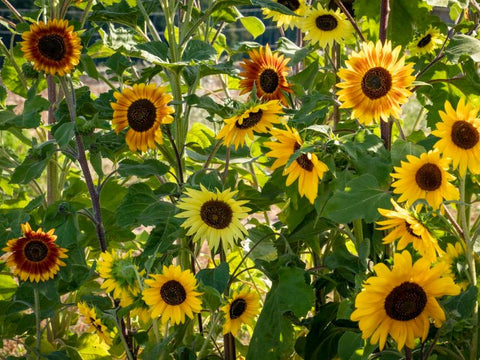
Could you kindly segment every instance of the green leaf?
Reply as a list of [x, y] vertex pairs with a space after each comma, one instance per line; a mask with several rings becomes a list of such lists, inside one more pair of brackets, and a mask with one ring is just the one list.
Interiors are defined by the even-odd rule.
[[411, 155], [418, 156], [425, 152], [424, 147], [420, 146], [408, 141], [405, 141], [401, 139], [397, 139], [393, 144], [391, 150], [392, 164], [395, 166], [400, 166], [402, 160], [406, 162], [406, 156]]
[[249, 17], [241, 17], [240, 20], [243, 25], [248, 32], [252, 35], [254, 39], [256, 38], [265, 32], [265, 26], [261, 20], [260, 21], [257, 17], [251, 16], [247, 16]]
[[455, 63], [459, 61], [459, 58], [463, 55], [469, 56], [473, 61], [478, 62], [480, 61], [480, 40], [475, 38], [475, 37], [463, 34], [455, 34], [450, 40], [448, 44], [445, 49], [445, 53], [448, 60]]
[[128, 68], [129, 68], [134, 64], [124, 56], [118, 52], [109, 57], [105, 64], [106, 66], [112, 70], [118, 75], [122, 75], [124, 71]]
[[84, 332], [80, 337], [77, 342], [77, 347], [78, 352], [83, 360], [107, 360], [112, 358], [108, 351], [109, 346], [102, 341], [100, 341], [99, 337], [95, 334]]
[[0, 274], [0, 300], [10, 300], [15, 293], [16, 290], [18, 286], [12, 276]]
[[[157, 200], [156, 196], [153, 193], [149, 186], [143, 183], [137, 183], [130, 186], [126, 195], [116, 212], [118, 225], [125, 227], [139, 224], [139, 220], [142, 214], [150, 205], [154, 204]], [[142, 224], [146, 226], [151, 224]]]
[[200, 40], [194, 39], [189, 41], [184, 52], [182, 60], [187, 62], [192, 60], [196, 61], [209, 60], [214, 60], [217, 54], [215, 48], [210, 44]]
[[200, 285], [199, 290], [199, 291], [203, 293], [202, 298], [204, 301], [204, 306], [209, 309], [213, 311], [215, 311], [220, 308], [222, 299], [221, 297], [221, 293], [215, 288], [210, 286]]
[[0, 106], [1, 108], [5, 108], [6, 106], [7, 91], [5, 87], [1, 85], [0, 86]]
[[37, 87], [32, 87], [28, 92], [26, 102], [25, 100], [24, 109], [21, 117], [21, 121], [17, 122], [16, 126], [23, 128], [35, 128], [40, 125], [41, 117], [41, 112], [48, 109], [50, 105], [50, 102], [44, 98], [38, 95], [36, 95], [37, 91]]
[[98, 81], [99, 75], [98, 71], [94, 62], [90, 56], [86, 54], [81, 54], [80, 59], [80, 66], [82, 66], [84, 70], [88, 75]]
[[136, 27], [140, 13], [136, 8], [132, 8], [124, 1], [117, 4], [113, 4], [110, 6], [106, 7], [99, 3], [98, 3], [92, 7], [92, 11], [89, 17], [89, 21], [101, 21], [109, 23], [117, 23], [128, 26], [132, 28]]
[[[25, 98], [27, 91], [20, 80], [19, 76], [14, 66], [13, 66], [8, 58], [5, 58], [0, 74], [1, 75], [2, 83], [12, 92]], [[22, 65], [17, 63], [18, 66]]]
[[199, 281], [208, 286], [215, 288], [219, 293], [223, 293], [225, 291], [229, 278], [229, 266], [227, 262], [221, 262], [220, 265], [213, 269], [203, 269], [198, 272], [196, 276]]
[[392, 40], [394, 45], [407, 45], [412, 40], [414, 33], [414, 26], [420, 28], [434, 22], [432, 21], [438, 18], [433, 17], [429, 14], [430, 10], [429, 6], [422, 0], [397, 0], [390, 3], [391, 10], [389, 18], [389, 22], [387, 30], [387, 37]]
[[147, 178], [151, 176], [156, 175], [161, 176], [166, 174], [169, 170], [169, 166], [155, 159], [148, 159], [141, 163], [130, 159], [126, 159], [119, 163], [118, 173], [124, 177], [132, 176], [136, 176], [142, 178]]
[[75, 127], [75, 123], [71, 122], [65, 122], [59, 126], [54, 129], [53, 134], [53, 135], [57, 142], [59, 146], [64, 147], [68, 144], [73, 137], [75, 132], [74, 133]]
[[252, 0], [252, 4], [260, 7], [269, 9], [284, 14], [294, 16], [298, 16], [298, 15], [287, 7], [278, 2], [276, 2], [269, 0]]
[[17, 184], [27, 184], [32, 180], [40, 177], [46, 166], [55, 149], [54, 144], [50, 142], [42, 144], [38, 147], [27, 156], [22, 163], [15, 170], [11, 177], [10, 183]]
[[145, 51], [161, 59], [162, 60], [167, 61], [169, 57], [169, 49], [168, 45], [164, 42], [158, 41], [150, 41], [152, 42], [145, 43], [141, 43], [137, 45], [137, 48], [141, 50]]

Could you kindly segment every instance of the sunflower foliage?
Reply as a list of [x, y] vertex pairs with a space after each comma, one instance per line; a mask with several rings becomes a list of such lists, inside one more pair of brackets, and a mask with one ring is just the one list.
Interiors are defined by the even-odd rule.
[[129, 0], [41, 1], [26, 11], [5, 0], [8, 13], [0, 21], [5, 36], [0, 41], [0, 339], [1, 359], [307, 359], [408, 359], [479, 359], [477, 270], [478, 266], [480, 142], [480, 7], [476, 0], [334, 0], [173, 0], [143, 1]]

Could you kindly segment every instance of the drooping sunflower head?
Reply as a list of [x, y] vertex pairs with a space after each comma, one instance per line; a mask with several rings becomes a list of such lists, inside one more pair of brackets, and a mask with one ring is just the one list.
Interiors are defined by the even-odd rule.
[[390, 116], [400, 118], [401, 111], [400, 106], [406, 102], [411, 94], [409, 89], [415, 78], [412, 74], [414, 70], [412, 63], [405, 64], [405, 57], [398, 58], [402, 48], [398, 47], [392, 51], [389, 40], [384, 45], [379, 40], [375, 45], [371, 42], [362, 44], [362, 50], [358, 53], [354, 52], [346, 62], [347, 68], [343, 68], [338, 71], [338, 75], [343, 81], [336, 85], [342, 89], [337, 92], [339, 101], [343, 103], [340, 108], [352, 108], [351, 118], [357, 118], [360, 123], [367, 125], [381, 120], [387, 121]]
[[467, 169], [474, 174], [480, 173], [480, 133], [480, 120], [476, 118], [479, 111], [479, 107], [475, 107], [470, 103], [465, 103], [462, 97], [459, 102], [455, 110], [447, 99], [445, 105], [445, 111], [438, 111], [442, 121], [436, 124], [437, 129], [431, 133], [440, 138], [433, 146], [440, 151], [444, 157], [450, 158], [454, 169], [458, 168], [461, 176], [465, 174]]
[[40, 22], [35, 23], [30, 26], [30, 30], [23, 33], [22, 38], [21, 47], [26, 59], [34, 63], [34, 69], [38, 71], [43, 71], [47, 74], [53, 75], [57, 74], [61, 76], [69, 74], [72, 70], [79, 62], [82, 47], [78, 36], [73, 30], [73, 26], [69, 26], [68, 20], [52, 19], [54, 20], [48, 20], [47, 24]]
[[209, 245], [213, 250], [217, 249], [221, 241], [224, 249], [230, 249], [236, 240], [242, 240], [248, 232], [240, 221], [246, 217], [250, 209], [243, 206], [248, 201], [240, 200], [235, 200], [234, 197], [237, 192], [227, 189], [222, 192], [218, 190], [214, 192], [208, 190], [201, 184], [201, 191], [189, 188], [186, 192], [186, 197], [184, 197], [177, 203], [177, 207], [183, 211], [174, 216], [186, 219], [181, 226], [188, 229], [187, 236], [193, 235], [193, 241], [202, 241], [206, 239]]
[[451, 276], [463, 291], [468, 287], [469, 283], [468, 276], [468, 268], [467, 261], [463, 245], [459, 242], [455, 242], [455, 246], [448, 242], [445, 254], [440, 258], [440, 262], [445, 263], [447, 268], [446, 275]]
[[2, 250], [10, 253], [6, 262], [8, 266], [13, 268], [14, 274], [19, 276], [21, 280], [34, 282], [46, 281], [53, 278], [58, 272], [61, 266], [67, 265], [60, 259], [69, 257], [65, 253], [69, 250], [59, 247], [54, 241], [58, 238], [54, 234], [54, 228], [44, 233], [40, 227], [36, 232], [32, 230], [28, 222], [21, 225], [24, 235], [19, 238], [9, 240], [6, 245]]
[[416, 200], [422, 199], [426, 200], [431, 207], [438, 210], [444, 200], [451, 201], [459, 199], [459, 190], [449, 182], [455, 180], [454, 176], [448, 173], [449, 165], [449, 160], [446, 158], [440, 158], [440, 154], [436, 149], [422, 154], [419, 158], [412, 155], [407, 155], [407, 162], [401, 161], [401, 167], [394, 167], [395, 172], [390, 175], [398, 180], [391, 184], [394, 188], [393, 192], [400, 195], [398, 202], [406, 202], [408, 206], [412, 205]]
[[446, 319], [444, 311], [438, 303], [436, 298], [446, 295], [459, 295], [460, 289], [449, 276], [445, 276], [446, 266], [439, 263], [432, 267], [430, 262], [423, 257], [412, 264], [412, 257], [408, 251], [394, 254], [394, 264], [391, 271], [386, 265], [381, 263], [374, 266], [376, 275], [367, 279], [363, 286], [363, 290], [357, 296], [355, 302], [356, 309], [351, 315], [351, 319], [358, 322], [364, 339], [371, 338], [371, 344], [379, 343], [380, 349], [383, 350], [388, 334], [395, 340], [399, 351], [405, 346], [413, 349], [415, 345], [415, 339], [420, 338], [425, 341], [429, 332], [430, 319], [434, 319], [434, 325], [439, 328]]
[[283, 114], [282, 106], [278, 100], [272, 100], [264, 103], [249, 105], [246, 109], [242, 109], [239, 113], [232, 117], [225, 120], [225, 124], [217, 136], [217, 139], [223, 139], [223, 143], [227, 146], [234, 144], [236, 150], [240, 145], [244, 145], [247, 137], [252, 140], [254, 139], [254, 132], [261, 133], [265, 133], [275, 124], [280, 123], [280, 115]]
[[169, 267], [163, 266], [162, 274], [156, 275], [151, 275], [153, 279], [149, 279], [145, 280], [145, 284], [150, 286], [143, 291], [142, 298], [148, 306], [150, 306], [152, 319], [161, 316], [162, 323], [166, 323], [169, 319], [175, 324], [185, 323], [185, 314], [192, 320], [195, 313], [199, 313], [202, 308], [201, 293], [195, 291], [197, 286], [197, 282], [193, 274], [188, 270], [182, 271], [180, 266], [169, 265]]
[[173, 122], [173, 117], [170, 115], [174, 112], [173, 108], [167, 105], [173, 98], [170, 94], [165, 94], [165, 87], [158, 87], [154, 84], [136, 84], [131, 88], [125, 88], [122, 93], [118, 92], [113, 93], [117, 101], [110, 104], [114, 111], [113, 116], [112, 125], [117, 134], [128, 126], [128, 131], [126, 135], [126, 142], [132, 152], [137, 150], [144, 151], [157, 148], [155, 143], [163, 144], [163, 137], [161, 129], [161, 124], [168, 124]]
[[245, 70], [239, 75], [244, 78], [240, 80], [241, 94], [251, 92], [255, 86], [257, 96], [262, 99], [267, 100], [280, 100], [285, 107], [287, 103], [285, 92], [292, 92], [290, 85], [287, 81], [286, 77], [290, 68], [286, 67], [290, 59], [285, 59], [283, 55], [272, 52], [268, 44], [266, 46], [251, 50], [248, 54], [251, 59], [246, 59], [239, 65]]
[[440, 32], [439, 29], [430, 25], [426, 31], [418, 36], [409, 44], [409, 48], [412, 55], [423, 55], [429, 53], [433, 53], [437, 48], [441, 46], [443, 41], [443, 37]]
[[225, 313], [225, 322], [223, 326], [223, 334], [231, 333], [235, 337], [238, 333], [242, 324], [250, 324], [258, 313], [260, 307], [259, 296], [256, 292], [251, 291], [248, 289], [244, 289], [235, 291], [230, 299], [229, 299], [227, 304], [220, 309]]
[[299, 16], [288, 15], [273, 10], [267, 9], [263, 9], [263, 13], [266, 18], [270, 18], [277, 23], [277, 27], [284, 27], [293, 29], [296, 25], [297, 27], [301, 22], [302, 18], [306, 11], [307, 7], [304, 0], [273, 0], [276, 2], [286, 7], [293, 12]]
[[88, 332], [96, 332], [101, 341], [104, 341], [107, 345], [112, 346], [112, 340], [109, 329], [107, 327], [97, 315], [96, 311], [94, 307], [90, 308], [85, 302], [81, 302], [77, 304], [77, 306], [80, 314], [84, 316], [84, 321], [89, 327]]
[[314, 45], [318, 43], [319, 47], [324, 47], [328, 45], [332, 46], [334, 41], [339, 43], [344, 39], [352, 37], [354, 31], [353, 27], [344, 14], [338, 9], [336, 11], [324, 9], [321, 4], [317, 4], [316, 8], [313, 7], [307, 11], [303, 20], [300, 26], [305, 35], [305, 40], [309, 40]]

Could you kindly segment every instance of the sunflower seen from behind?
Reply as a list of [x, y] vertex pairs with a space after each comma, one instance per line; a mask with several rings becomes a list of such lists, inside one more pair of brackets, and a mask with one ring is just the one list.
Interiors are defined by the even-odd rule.
[[33, 68], [38, 71], [44, 71], [46, 74], [63, 76], [70, 73], [75, 66], [79, 64], [81, 50], [82, 48], [80, 39], [73, 30], [73, 25], [69, 25], [67, 20], [54, 19], [48, 20], [46, 24], [43, 22], [38, 22], [31, 25], [29, 31], [24, 32], [22, 35], [21, 49], [27, 60], [33, 62]]
[[7, 266], [12, 267], [14, 275], [18, 275], [21, 280], [33, 282], [47, 281], [53, 278], [59, 271], [61, 266], [67, 266], [61, 259], [67, 258], [67, 249], [59, 247], [55, 242], [57, 237], [54, 233], [54, 228], [44, 233], [41, 227], [37, 231], [32, 230], [28, 222], [21, 225], [23, 236], [7, 241], [6, 246], [2, 250], [8, 253], [6, 261]]
[[459, 285], [462, 290], [464, 290], [468, 287], [469, 283], [468, 276], [468, 264], [464, 249], [464, 245], [458, 241], [454, 244], [448, 243], [444, 255], [440, 258], [440, 262], [445, 263], [447, 267], [446, 275], [450, 276]]
[[134, 152], [138, 150], [146, 152], [148, 148], [155, 149], [157, 144], [163, 144], [163, 137], [161, 129], [161, 125], [173, 123], [174, 118], [170, 115], [174, 112], [173, 108], [167, 105], [173, 98], [172, 95], [165, 93], [166, 87], [158, 87], [154, 84], [141, 84], [136, 84], [131, 88], [125, 88], [121, 93], [116, 91], [113, 95], [117, 101], [110, 104], [114, 111], [112, 122], [112, 126], [117, 134], [128, 127], [128, 129], [125, 140], [130, 150]]
[[95, 332], [97, 334], [101, 341], [105, 342], [107, 345], [112, 346], [112, 341], [111, 336], [108, 328], [97, 315], [95, 308], [90, 308], [85, 302], [81, 302], [77, 304], [79, 313], [84, 316], [84, 321], [89, 327], [87, 331], [91, 333]]
[[409, 49], [412, 55], [416, 55], [421, 56], [430, 53], [434, 53], [436, 49], [442, 45], [443, 41], [443, 37], [440, 32], [439, 29], [430, 25], [426, 31], [415, 38], [409, 45]]
[[400, 106], [406, 102], [411, 94], [410, 88], [415, 78], [412, 74], [414, 70], [412, 62], [405, 64], [405, 56], [400, 57], [401, 46], [399, 46], [392, 50], [391, 42], [387, 41], [383, 46], [379, 40], [375, 45], [373, 42], [363, 43], [361, 52], [353, 52], [346, 62], [346, 68], [341, 68], [337, 74], [342, 81], [336, 85], [342, 89], [337, 92], [339, 101], [342, 102], [341, 108], [352, 108], [351, 118], [357, 120], [362, 124], [368, 125], [373, 122], [388, 121], [389, 117], [400, 118], [401, 112]]
[[383, 262], [374, 266], [375, 276], [371, 276], [364, 282], [362, 291], [356, 296], [355, 305], [355, 310], [351, 315], [351, 320], [358, 321], [363, 340], [369, 338], [372, 345], [379, 343], [380, 351], [384, 348], [388, 335], [394, 339], [400, 352], [405, 345], [412, 350], [415, 346], [415, 338], [421, 338], [422, 343], [426, 340], [430, 325], [430, 318], [438, 329], [446, 320], [445, 313], [436, 299], [446, 295], [456, 295], [460, 293], [460, 289], [449, 276], [442, 277], [447, 270], [444, 264], [438, 263], [432, 267], [429, 260], [422, 258], [413, 263], [410, 253], [406, 250], [401, 253], [394, 254], [394, 263], [391, 271]]
[[232, 297], [229, 299], [227, 304], [221, 308], [221, 309], [225, 315], [225, 322], [223, 326], [223, 335], [230, 333], [236, 337], [243, 323], [244, 324], [251, 324], [253, 320], [258, 313], [260, 308], [259, 296], [257, 293], [245, 288], [234, 291]]
[[307, 7], [304, 0], [273, 0], [273, 1], [286, 7], [297, 15], [297, 16], [285, 14], [271, 9], [264, 8], [262, 12], [266, 19], [270, 18], [276, 23], [277, 27], [283, 27], [292, 29], [297, 26], [302, 22], [302, 18], [306, 11]]

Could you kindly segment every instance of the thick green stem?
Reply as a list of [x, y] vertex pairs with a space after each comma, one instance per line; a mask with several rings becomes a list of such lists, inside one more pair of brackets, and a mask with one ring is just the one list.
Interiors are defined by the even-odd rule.
[[35, 286], [33, 290], [34, 294], [34, 311], [35, 315], [36, 333], [36, 359], [40, 359], [41, 334], [40, 321], [41, 321], [40, 306], [39, 295], [38, 288], [36, 287]]
[[116, 324], [120, 338], [125, 350], [127, 359], [130, 360], [134, 360], [127, 342], [125, 336], [124, 336], [122, 327], [120, 323], [120, 321], [116, 315]]
[[357, 249], [358, 249], [360, 245], [363, 241], [363, 224], [361, 219], [357, 219], [353, 221], [353, 230], [355, 237]]
[[[54, 153], [47, 166], [47, 203], [48, 205], [52, 204], [60, 198], [60, 191], [58, 181], [58, 154]], [[56, 121], [54, 113], [55, 109], [56, 99], [56, 85], [53, 79], [53, 75], [47, 75], [47, 85], [48, 87], [47, 94], [50, 105], [48, 112], [48, 116], [47, 121], [48, 125], [53, 125]], [[51, 140], [54, 138], [49, 130], [48, 135], [48, 139]]]

